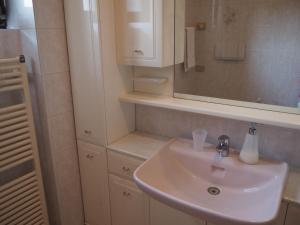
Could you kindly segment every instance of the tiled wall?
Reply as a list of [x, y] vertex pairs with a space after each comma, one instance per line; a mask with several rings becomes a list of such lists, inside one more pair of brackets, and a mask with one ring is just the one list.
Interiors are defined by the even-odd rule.
[[1, 30], [0, 28], [0, 58], [4, 58], [15, 57], [20, 54], [21, 50], [20, 41], [20, 34], [19, 30], [12, 30], [14, 29], [6, 30]]
[[[238, 0], [224, 1], [202, 0], [186, 0], [186, 26], [195, 26], [197, 22], [205, 22], [207, 26], [206, 30], [200, 31], [196, 31], [196, 55], [197, 65], [206, 67], [203, 73], [192, 68], [188, 73], [184, 73], [182, 65], [177, 67], [176, 71], [175, 88], [177, 92], [214, 97], [219, 97], [236, 100], [259, 101], [269, 104], [281, 105], [295, 107], [298, 102], [298, 96], [300, 89], [300, 0]], [[245, 60], [239, 62], [225, 61], [219, 61], [215, 60], [214, 51], [215, 45], [221, 42], [230, 43], [244, 43], [246, 47], [246, 56]]]
[[77, 151], [75, 135], [70, 79], [65, 27], [64, 17], [63, 0], [34, 0], [33, 4], [35, 16], [38, 45], [41, 73], [41, 81], [43, 100], [42, 122], [46, 136], [45, 141], [45, 151], [44, 158], [48, 161], [46, 171], [53, 176], [46, 180], [45, 184], [49, 192], [49, 211], [51, 220], [51, 224], [74, 225], [83, 225], [83, 213]]
[[[20, 34], [19, 30], [11, 29], [4, 30], [0, 29], [0, 59], [3, 58], [8, 58], [15, 57], [21, 54], [21, 47]], [[10, 94], [5, 94], [5, 96], [2, 92], [0, 95], [0, 106], [8, 105], [15, 101], [15, 98]]]
[[[137, 130], [170, 137], [184, 137], [191, 138], [192, 131], [197, 128], [204, 128], [208, 130], [208, 136], [207, 141], [216, 145], [218, 136], [225, 134], [229, 135], [231, 139], [231, 146], [237, 149], [241, 149], [244, 139], [250, 125], [249, 123], [240, 121], [220, 118], [191, 113], [170, 110], [144, 106], [136, 106], [136, 125]], [[265, 158], [278, 160], [287, 162], [294, 167], [300, 167], [300, 131], [270, 126], [258, 125], [260, 155]]]

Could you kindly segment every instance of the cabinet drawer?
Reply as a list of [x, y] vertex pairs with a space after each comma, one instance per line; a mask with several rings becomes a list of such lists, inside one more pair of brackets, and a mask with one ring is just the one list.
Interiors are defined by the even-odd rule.
[[143, 163], [143, 160], [138, 159], [118, 153], [108, 150], [108, 164], [109, 172], [114, 173], [118, 175], [123, 176], [128, 178], [132, 178], [133, 174], [135, 170], [139, 165]]
[[149, 217], [149, 198], [140, 190], [136, 186], [132, 181], [126, 180], [113, 175], [109, 175], [110, 196], [111, 204], [112, 225], [148, 225]]

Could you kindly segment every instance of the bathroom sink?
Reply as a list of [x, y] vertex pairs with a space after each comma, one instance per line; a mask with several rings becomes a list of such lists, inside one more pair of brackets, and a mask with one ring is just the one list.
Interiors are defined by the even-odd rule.
[[208, 220], [212, 222], [231, 225], [234, 224], [245, 225], [256, 224], [267, 224], [273, 220], [277, 215], [281, 201], [287, 175], [288, 171], [288, 167], [286, 163], [267, 161], [261, 161], [256, 165], [248, 165], [239, 161], [238, 155], [233, 153], [228, 157], [220, 159], [216, 157], [216, 151], [214, 146], [207, 144], [205, 146], [205, 151], [197, 152], [192, 149], [192, 141], [185, 139], [173, 139], [162, 149], [155, 155], [140, 166], [134, 173], [134, 179], [136, 183], [141, 189], [152, 197], [171, 206], [197, 217]]

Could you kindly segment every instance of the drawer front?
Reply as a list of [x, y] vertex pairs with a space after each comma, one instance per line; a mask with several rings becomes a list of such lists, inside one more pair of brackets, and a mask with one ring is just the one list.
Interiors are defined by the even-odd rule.
[[108, 150], [108, 164], [109, 172], [122, 176], [129, 178], [132, 178], [134, 172], [137, 167], [143, 163], [143, 160], [137, 159], [133, 157], [128, 156]]

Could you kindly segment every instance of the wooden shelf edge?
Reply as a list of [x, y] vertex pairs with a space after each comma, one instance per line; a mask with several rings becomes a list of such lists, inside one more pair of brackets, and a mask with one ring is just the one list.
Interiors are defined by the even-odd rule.
[[174, 98], [170, 96], [162, 96], [143, 93], [135, 92], [124, 94], [119, 97], [120, 101], [126, 103], [138, 104], [143, 105], [162, 108], [180, 111], [202, 114], [212, 116], [220, 117], [230, 119], [256, 123], [275, 126], [293, 129], [300, 129], [300, 115], [294, 114], [284, 113], [251, 108], [242, 107], [225, 105], [213, 103], [197, 101]]

